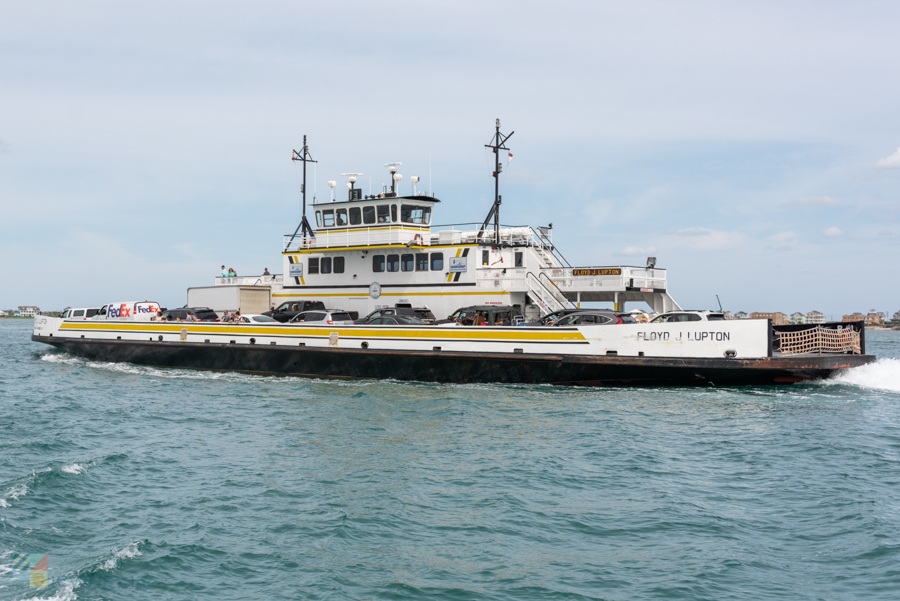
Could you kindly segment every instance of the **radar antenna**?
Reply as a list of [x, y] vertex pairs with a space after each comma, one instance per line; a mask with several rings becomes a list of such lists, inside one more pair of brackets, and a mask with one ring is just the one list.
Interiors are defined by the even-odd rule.
[[302, 215], [300, 223], [291, 237], [286, 248], [288, 248], [298, 233], [302, 230], [302, 240], [305, 246], [307, 236], [314, 238], [315, 234], [312, 229], [306, 217], [306, 166], [307, 162], [318, 163], [311, 158], [306, 141], [308, 136], [303, 135], [303, 149], [299, 152], [295, 150], [292, 151], [292, 161], [299, 161], [303, 162], [303, 182], [301, 186], [302, 202]]
[[495, 180], [495, 199], [493, 205], [477, 235], [479, 239], [483, 237], [485, 230], [493, 217], [494, 225], [494, 236], [496, 245], [500, 246], [500, 232], [499, 209], [502, 199], [499, 193], [499, 176], [502, 170], [502, 166], [499, 160], [499, 149], [510, 151], [504, 144], [514, 133], [514, 131], [509, 134], [504, 136], [500, 131], [500, 121], [498, 117], [495, 124], [496, 130], [490, 144], [484, 146], [492, 149], [495, 155], [495, 171], [492, 173]]

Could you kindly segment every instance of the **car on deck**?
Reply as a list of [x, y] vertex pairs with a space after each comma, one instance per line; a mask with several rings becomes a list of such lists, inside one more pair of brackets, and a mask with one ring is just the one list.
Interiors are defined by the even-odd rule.
[[350, 313], [346, 311], [338, 310], [313, 310], [298, 313], [288, 322], [294, 324], [301, 323], [319, 325], [353, 325], [354, 321]]
[[325, 305], [321, 301], [299, 300], [292, 300], [283, 303], [270, 311], [261, 314], [271, 317], [277, 321], [284, 323], [291, 321], [297, 315], [302, 312], [312, 310], [326, 310]]
[[567, 314], [549, 325], [558, 326], [589, 325], [612, 325], [630, 323], [636, 323], [630, 315], [618, 313], [612, 311], [594, 310], [590, 310]]
[[673, 311], [665, 313], [659, 315], [650, 321], [650, 323], [669, 323], [680, 322], [703, 321], [724, 321], [725, 317], [724, 313], [711, 311]]

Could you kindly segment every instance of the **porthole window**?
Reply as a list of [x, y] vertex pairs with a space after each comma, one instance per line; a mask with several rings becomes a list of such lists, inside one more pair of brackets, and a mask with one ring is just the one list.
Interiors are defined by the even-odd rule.
[[431, 271], [443, 271], [443, 253], [439, 252], [431, 253]]
[[403, 254], [401, 257], [401, 270], [405, 272], [412, 271], [414, 270], [414, 254]]
[[345, 257], [334, 257], [333, 262], [333, 272], [337, 274], [340, 273], [344, 273], [345, 263]]
[[385, 255], [373, 255], [373, 272], [385, 272]]

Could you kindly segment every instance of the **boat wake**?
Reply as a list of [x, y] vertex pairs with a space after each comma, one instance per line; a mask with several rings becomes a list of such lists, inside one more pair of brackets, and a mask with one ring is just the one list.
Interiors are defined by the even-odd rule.
[[849, 385], [867, 389], [900, 393], [900, 359], [888, 358], [882, 358], [873, 363], [859, 367], [842, 371], [830, 378], [822, 382], [827, 385]]

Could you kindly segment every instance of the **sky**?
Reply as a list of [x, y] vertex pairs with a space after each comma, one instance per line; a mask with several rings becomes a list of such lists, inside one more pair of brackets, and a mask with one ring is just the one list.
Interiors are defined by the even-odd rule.
[[329, 199], [328, 182], [346, 172], [365, 172], [359, 183], [366, 193], [389, 181], [383, 163], [402, 161], [402, 193], [413, 174], [441, 200], [435, 223], [482, 222], [494, 194], [487, 145], [498, 117], [514, 157], [501, 178], [502, 222], [513, 225], [554, 225], [554, 241], [575, 266], [643, 265], [650, 254], [667, 270], [670, 294], [684, 308], [714, 308], [717, 294], [729, 311], [822, 311], [829, 317], [873, 309], [894, 313], [900, 305], [900, 95], [896, 45], [900, 8], [897, 2], [467, 2], [158, 2], [140, 5], [89, 1], [4, 4], [0, 16], [0, 308], [34, 304], [46, 310], [142, 298], [181, 307], [188, 287], [210, 285], [224, 263], [242, 275], [281, 270], [281, 235], [293, 232], [300, 218], [299, 168], [289, 158], [305, 136], [318, 164], [308, 172], [310, 197]]

